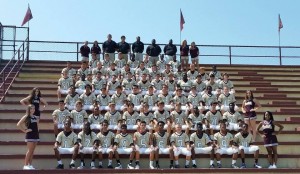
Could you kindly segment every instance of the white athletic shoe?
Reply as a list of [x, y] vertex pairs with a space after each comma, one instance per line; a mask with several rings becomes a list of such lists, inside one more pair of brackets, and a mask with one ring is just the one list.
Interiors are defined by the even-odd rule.
[[150, 169], [154, 169], [156, 168], [152, 165], [150, 165], [149, 167]]
[[272, 169], [274, 169], [274, 167], [275, 166], [271, 165], [267, 168]]
[[276, 169], [278, 167], [274, 164], [273, 163], [273, 168]]
[[23, 168], [23, 170], [32, 170], [29, 166], [25, 165]]
[[35, 170], [35, 168], [31, 165], [27, 166], [33, 170]]

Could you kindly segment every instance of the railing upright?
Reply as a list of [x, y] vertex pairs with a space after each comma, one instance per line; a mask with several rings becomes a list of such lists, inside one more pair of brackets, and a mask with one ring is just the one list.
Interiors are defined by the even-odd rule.
[[231, 52], [231, 46], [229, 46], [229, 57], [230, 65], [232, 65], [232, 61]]
[[281, 51], [281, 47], [279, 45], [279, 60], [281, 66], [282, 64], [282, 58]]

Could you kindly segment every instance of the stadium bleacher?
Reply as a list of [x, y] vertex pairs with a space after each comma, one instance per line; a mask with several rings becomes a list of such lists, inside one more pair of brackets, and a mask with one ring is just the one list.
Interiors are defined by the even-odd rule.
[[[300, 83], [299, 79], [300, 71], [299, 66], [256, 66], [234, 65], [218, 65], [219, 72], [227, 72], [234, 84], [236, 93], [237, 104], [240, 108], [245, 95], [245, 90], [252, 90], [255, 96], [260, 102], [262, 106], [258, 112], [258, 121], [262, 120], [264, 111], [272, 111], [276, 121], [279, 121], [284, 127], [282, 134], [278, 135], [279, 144], [278, 149], [279, 158], [278, 163], [278, 169], [271, 172], [286, 173], [291, 172], [300, 173], [300, 151], [297, 149], [300, 144], [300, 111], [300, 95], [299, 91]], [[17, 121], [25, 114], [25, 107], [19, 103], [19, 100], [27, 96], [33, 87], [39, 87], [42, 93], [43, 98], [48, 102], [49, 106], [42, 112], [40, 128], [40, 134], [41, 140], [36, 149], [33, 164], [39, 169], [54, 169], [56, 165], [56, 161], [53, 151], [53, 146], [55, 139], [53, 132], [52, 112], [57, 108], [57, 98], [56, 94], [57, 84], [61, 71], [64, 67], [65, 63], [54, 61], [29, 61], [25, 63], [18, 76], [13, 83], [6, 97], [4, 102], [0, 104], [0, 161], [0, 171], [8, 169], [17, 170], [22, 168], [26, 146], [24, 140], [24, 135], [16, 126]], [[267, 153], [259, 136], [256, 144], [260, 146], [260, 163], [264, 168], [268, 168], [267, 157]], [[208, 168], [209, 164], [209, 156], [197, 156], [198, 167], [203, 168]], [[148, 170], [148, 158], [142, 155], [141, 166], [145, 170], [137, 173], [143, 173], [152, 172]], [[229, 156], [223, 159], [223, 165], [229, 168], [231, 160]], [[193, 173], [198, 171], [195, 169], [175, 171], [181, 173]], [[166, 164], [161, 162], [161, 168], [167, 168], [168, 164], [167, 156], [160, 161], [166, 160]], [[255, 173], [255, 169], [245, 169], [242, 173]], [[251, 165], [253, 161], [253, 156], [247, 156], [247, 160]], [[234, 170], [216, 169], [223, 173], [230, 172]], [[200, 65], [205, 67], [209, 73], [211, 65]], [[79, 69], [79, 63], [74, 62], [73, 65]], [[201, 169], [201, 171], [208, 173], [210, 169]], [[261, 169], [261, 173], [268, 172], [268, 169]], [[175, 173], [174, 171], [167, 170], [159, 172], [170, 172]], [[103, 173], [109, 173], [113, 171], [104, 170]], [[238, 166], [242, 162], [238, 159]], [[127, 159], [123, 159], [123, 161], [127, 163]]]

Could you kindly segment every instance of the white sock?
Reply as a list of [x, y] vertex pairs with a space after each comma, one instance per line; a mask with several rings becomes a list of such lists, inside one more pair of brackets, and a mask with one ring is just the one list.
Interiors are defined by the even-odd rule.
[[91, 164], [91, 166], [95, 166], [94, 161], [92, 161]]
[[217, 161], [217, 164], [221, 164], [221, 161]]
[[72, 159], [70, 164], [74, 164], [75, 162], [76, 161]]
[[175, 160], [175, 165], [178, 165], [179, 164], [178, 160]]
[[81, 166], [84, 166], [84, 162], [81, 162]]
[[213, 165], [214, 164], [214, 160], [210, 160], [210, 165]]
[[196, 164], [196, 161], [194, 160], [191, 161], [193, 162], [191, 163]]
[[188, 160], [187, 159], [185, 165], [189, 165], [190, 161]]
[[150, 161], [150, 166], [153, 166], [153, 161]]
[[99, 161], [99, 165], [102, 166], [102, 161]]
[[235, 164], [236, 162], [236, 160], [232, 160], [232, 164]]
[[61, 160], [57, 161], [58, 163], [59, 164], [63, 164]]
[[[108, 165], [112, 165], [112, 160], [108, 160]], [[101, 163], [102, 163], [102, 162], [101, 161]]]

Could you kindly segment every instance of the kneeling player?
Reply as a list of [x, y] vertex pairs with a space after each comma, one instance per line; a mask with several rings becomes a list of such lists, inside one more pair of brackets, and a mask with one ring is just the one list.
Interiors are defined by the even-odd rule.
[[[222, 168], [221, 161], [221, 155], [223, 154], [232, 155], [232, 163], [231, 167], [234, 168], [239, 168], [236, 166], [236, 162], [238, 154], [238, 149], [234, 146], [233, 145], [233, 136], [231, 133], [227, 132], [226, 125], [226, 123], [225, 122], [221, 122], [220, 125], [220, 131], [214, 134], [214, 140], [215, 150], [217, 162], [217, 166], [218, 168]], [[213, 168], [215, 168], [214, 167], [213, 163], [210, 167]]]
[[198, 122], [196, 125], [196, 132], [195, 132], [190, 136], [191, 150], [192, 163], [193, 163], [192, 167], [195, 168], [197, 168], [195, 157], [195, 154], [210, 154], [211, 156], [211, 160], [215, 159], [214, 158], [211, 143], [212, 143], [209, 137], [206, 133], [203, 133], [203, 127], [202, 123]]
[[159, 155], [162, 154], [169, 154], [170, 162], [170, 168], [173, 169], [174, 167], [173, 161], [174, 157], [174, 153], [172, 147], [170, 147], [170, 134], [165, 131], [164, 128], [165, 123], [163, 121], [159, 121], [158, 124], [158, 131], [154, 133], [154, 138], [155, 152], [156, 168], [158, 169], [160, 168], [159, 161]]
[[254, 166], [256, 168], [263, 168], [258, 164], [259, 148], [259, 147], [255, 145], [253, 145], [253, 139], [252, 134], [248, 132], [248, 124], [243, 123], [241, 132], [237, 133], [234, 138], [234, 141], [239, 148], [241, 156], [242, 163], [241, 168], [246, 168], [245, 159], [245, 154], [254, 154], [255, 161]]
[[63, 163], [62, 163], [60, 154], [72, 154], [72, 160], [69, 166], [71, 168], [75, 168], [75, 162], [78, 152], [79, 147], [78, 144], [77, 139], [77, 135], [72, 131], [71, 126], [71, 121], [68, 117], [64, 122], [64, 131], [60, 132], [57, 137], [54, 145], [54, 149], [55, 155], [57, 159], [58, 165], [56, 168], [57, 169], [63, 169], [64, 167]]
[[140, 129], [139, 131], [134, 133], [134, 135], [133, 139], [135, 143], [135, 152], [136, 164], [135, 169], [139, 169], [139, 164], [140, 154], [149, 154], [150, 162], [149, 167], [150, 169], [154, 169], [153, 165], [154, 155], [154, 150], [153, 146], [152, 137], [150, 133], [146, 131], [146, 122], [144, 121], [143, 120], [140, 124]]
[[186, 156], [186, 159], [185, 168], [189, 168], [189, 164], [191, 156], [191, 148], [189, 142], [189, 138], [187, 134], [182, 132], [182, 128], [180, 124], [176, 124], [175, 127], [176, 132], [172, 134], [170, 139], [172, 147], [173, 147], [175, 163], [175, 168], [180, 168], [178, 160], [179, 159], [179, 155], [182, 154]]
[[79, 132], [78, 136], [79, 152], [81, 160], [81, 164], [78, 168], [78, 169], [82, 169], [85, 168], [84, 157], [85, 154], [92, 154], [92, 161], [90, 165], [91, 169], [95, 169], [95, 161], [96, 155], [98, 151], [99, 141], [95, 133], [91, 131], [90, 124], [89, 122], [84, 122], [84, 126], [82, 131], [80, 132]]

